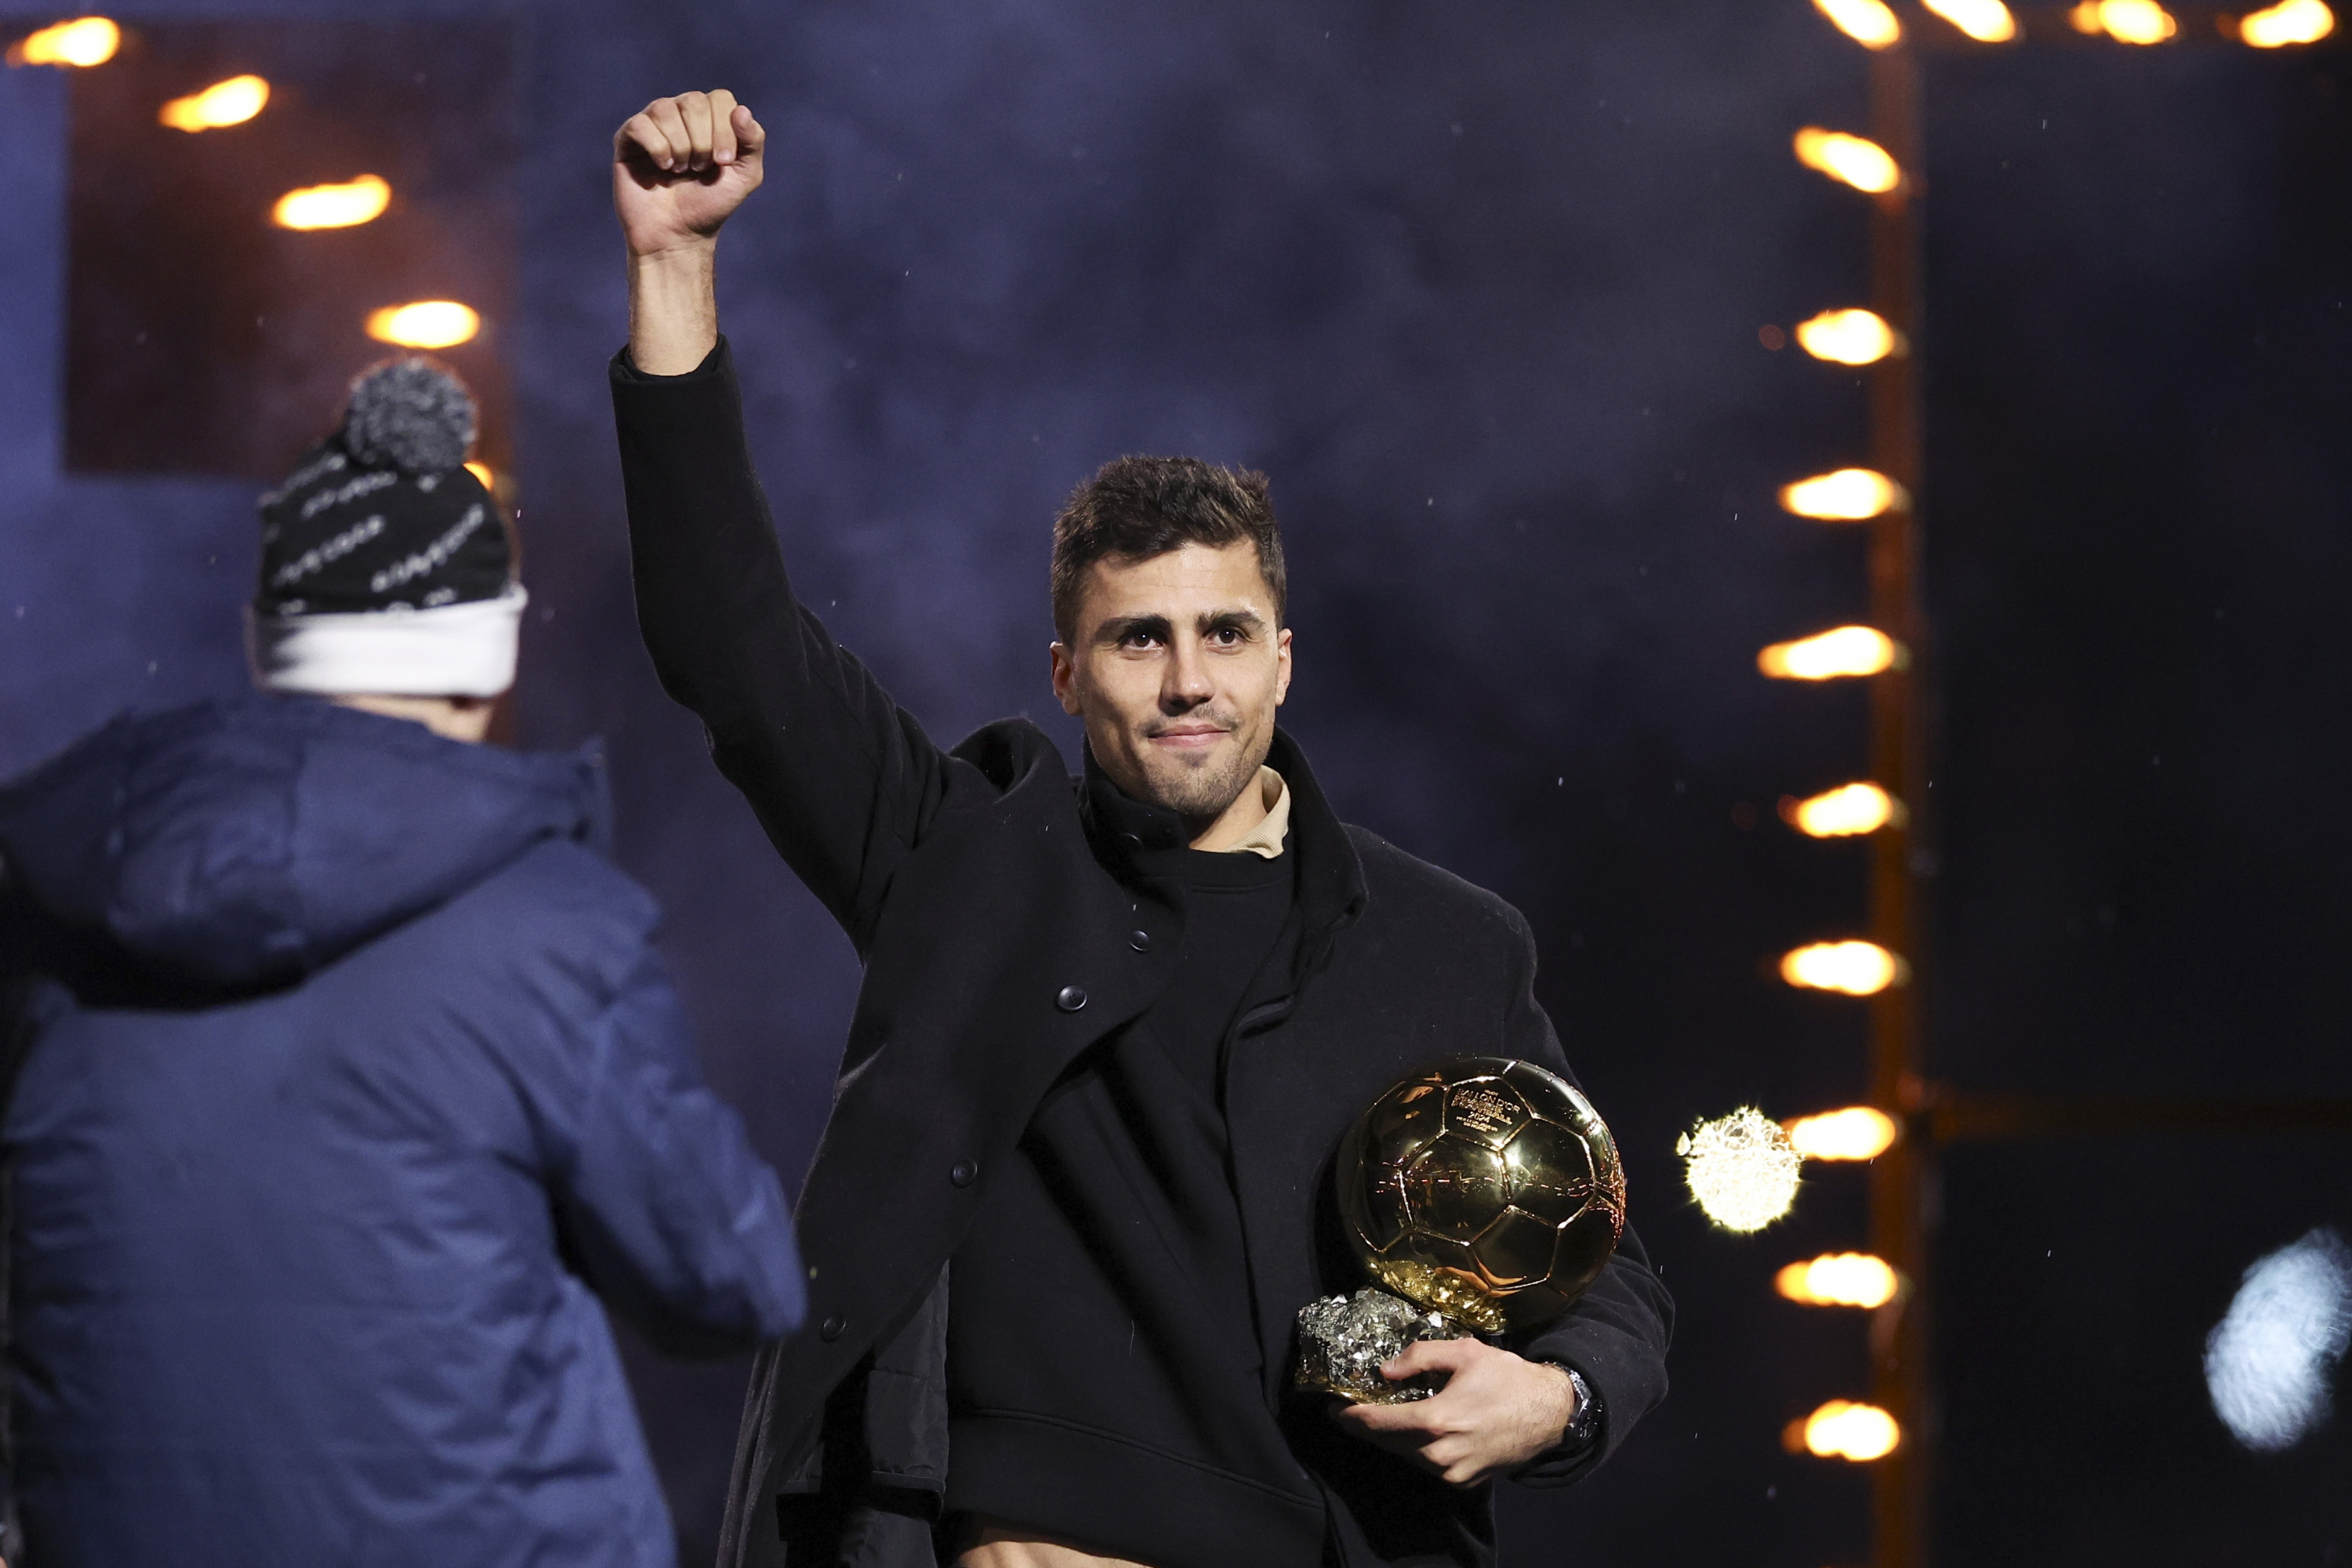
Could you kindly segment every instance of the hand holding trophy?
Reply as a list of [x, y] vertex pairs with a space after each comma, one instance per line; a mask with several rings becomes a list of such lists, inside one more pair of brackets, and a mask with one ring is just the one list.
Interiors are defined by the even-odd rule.
[[1534, 1062], [1467, 1055], [1448, 1059], [1397, 1083], [1373, 1101], [1343, 1137], [1335, 1172], [1339, 1214], [1360, 1260], [1383, 1287], [1318, 1300], [1300, 1311], [1297, 1384], [1363, 1403], [1404, 1403], [1436, 1392], [1420, 1381], [1397, 1384], [1380, 1375], [1380, 1366], [1416, 1341], [1491, 1335], [1538, 1326], [1563, 1312], [1605, 1268], [1625, 1224], [1625, 1181], [1612, 1137], [1591, 1104], [1572, 1085]]

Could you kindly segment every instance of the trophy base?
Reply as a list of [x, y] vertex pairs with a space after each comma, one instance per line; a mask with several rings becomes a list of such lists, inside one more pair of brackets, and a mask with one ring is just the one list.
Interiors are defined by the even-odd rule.
[[1398, 1384], [1381, 1376], [1379, 1368], [1418, 1341], [1475, 1337], [1473, 1331], [1435, 1311], [1426, 1310], [1384, 1290], [1366, 1287], [1351, 1298], [1342, 1295], [1318, 1299], [1301, 1310], [1297, 1317], [1298, 1348], [1293, 1387], [1333, 1394], [1355, 1403], [1398, 1404], [1424, 1400], [1443, 1386], [1442, 1381], [1422, 1376]]

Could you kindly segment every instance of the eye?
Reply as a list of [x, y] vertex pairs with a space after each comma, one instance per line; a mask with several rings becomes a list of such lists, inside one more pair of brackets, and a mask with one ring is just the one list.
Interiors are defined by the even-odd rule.
[[1144, 630], [1133, 630], [1126, 634], [1120, 640], [1118, 647], [1138, 650], [1146, 650], [1158, 647], [1159, 639], [1153, 633]]
[[1214, 647], [1230, 649], [1244, 645], [1247, 640], [1245, 633], [1239, 627], [1227, 626], [1213, 628], [1210, 633], [1207, 640]]

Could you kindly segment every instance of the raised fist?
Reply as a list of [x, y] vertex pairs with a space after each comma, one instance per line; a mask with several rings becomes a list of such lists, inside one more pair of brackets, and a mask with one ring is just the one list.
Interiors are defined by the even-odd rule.
[[727, 218], [762, 181], [764, 132], [750, 110], [724, 89], [657, 99], [621, 125], [614, 137], [614, 187], [615, 205], [630, 253], [639, 257], [709, 243]]

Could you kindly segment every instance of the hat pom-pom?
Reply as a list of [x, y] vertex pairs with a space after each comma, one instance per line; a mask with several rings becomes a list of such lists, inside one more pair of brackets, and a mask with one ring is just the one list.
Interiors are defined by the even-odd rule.
[[477, 434], [477, 407], [467, 389], [455, 375], [422, 357], [412, 357], [389, 362], [364, 373], [352, 383], [343, 426], [342, 442], [353, 458], [367, 468], [389, 466], [411, 475], [439, 473], [461, 467], [471, 451]]

